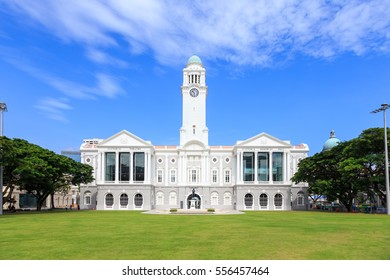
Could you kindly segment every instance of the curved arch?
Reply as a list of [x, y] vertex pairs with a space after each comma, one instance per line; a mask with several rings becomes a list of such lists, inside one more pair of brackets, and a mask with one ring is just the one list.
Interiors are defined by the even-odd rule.
[[177, 193], [175, 191], [171, 191], [169, 194], [169, 205], [174, 206], [178, 205], [177, 204]]
[[223, 201], [223, 205], [228, 205], [228, 206], [232, 205], [232, 196], [231, 192], [228, 191], [224, 193]]
[[92, 201], [92, 195], [91, 191], [85, 191], [84, 194], [84, 205], [91, 205]]
[[104, 198], [104, 203], [105, 201], [104, 205], [106, 209], [113, 209], [114, 201], [114, 197], [112, 193], [107, 193]]
[[189, 148], [193, 150], [202, 150], [207, 148], [201, 141], [197, 140], [191, 140], [187, 142], [183, 145], [184, 150]]
[[143, 197], [141, 193], [136, 193], [138, 194], [135, 194], [133, 202], [134, 202], [134, 208], [138, 209], [142, 209], [143, 205]]
[[274, 200], [274, 206], [276, 210], [282, 210], [284, 205], [283, 200], [284, 202], [283, 195], [279, 193], [277, 193], [276, 195], [275, 193]]
[[259, 197], [259, 200], [260, 210], [265, 210], [269, 208], [269, 198], [267, 194], [266, 193], [262, 193]]
[[210, 205], [213, 206], [217, 206], [219, 203], [219, 195], [217, 191], [213, 191], [212, 193], [211, 191], [210, 198]]
[[164, 193], [162, 191], [158, 191], [156, 194], [156, 206], [159, 206], [164, 205]]
[[128, 195], [126, 193], [122, 193], [120, 196], [120, 207], [123, 208], [127, 208], [128, 206], [129, 198], [128, 200]]
[[252, 209], [253, 209], [253, 203], [254, 205], [253, 201], [254, 203], [253, 195], [251, 193], [247, 193], [244, 197], [244, 201], [245, 209], [249, 210]]
[[188, 195], [187, 200], [187, 208], [189, 209], [193, 209], [193, 208], [197, 209], [201, 209], [201, 204], [202, 200], [200, 196], [201, 195], [199, 195], [195, 193], [192, 193]]

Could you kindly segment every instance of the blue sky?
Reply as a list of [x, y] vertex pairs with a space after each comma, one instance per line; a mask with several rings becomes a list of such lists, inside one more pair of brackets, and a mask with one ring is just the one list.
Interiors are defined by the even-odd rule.
[[206, 68], [209, 91], [207, 102], [207, 121], [210, 145], [234, 145], [237, 140], [244, 140], [263, 132], [294, 144], [307, 143], [311, 154], [319, 152], [333, 128], [340, 140], [348, 140], [358, 136], [364, 129], [383, 126], [382, 116], [369, 113], [390, 99], [390, 1], [360, 1], [356, 0], [318, 1], [314, 0], [300, 1], [289, 0], [271, 1], [87, 1], [12, 1], [0, 0], [0, 101], [6, 102], [9, 111], [4, 114], [4, 134], [11, 138], [22, 138], [56, 152], [63, 150], [78, 150], [84, 138], [106, 138], [124, 129], [156, 145], [178, 145], [181, 122], [181, 95], [182, 71], [190, 55], [197, 54]]

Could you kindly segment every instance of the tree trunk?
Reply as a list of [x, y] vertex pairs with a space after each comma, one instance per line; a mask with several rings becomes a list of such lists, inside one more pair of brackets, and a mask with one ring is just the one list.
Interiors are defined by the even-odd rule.
[[50, 195], [51, 197], [51, 209], [55, 209], [54, 200], [54, 193]]

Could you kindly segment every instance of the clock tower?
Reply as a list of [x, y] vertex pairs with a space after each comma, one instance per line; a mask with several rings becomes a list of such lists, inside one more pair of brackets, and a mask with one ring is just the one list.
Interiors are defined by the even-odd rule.
[[206, 78], [206, 71], [199, 57], [193, 54], [189, 59], [183, 71], [183, 83], [181, 87], [182, 97], [182, 126], [180, 130], [180, 146], [183, 146], [187, 143], [192, 141], [201, 142], [203, 145], [208, 146], [208, 129], [206, 125], [206, 107], [207, 87], [205, 82]]

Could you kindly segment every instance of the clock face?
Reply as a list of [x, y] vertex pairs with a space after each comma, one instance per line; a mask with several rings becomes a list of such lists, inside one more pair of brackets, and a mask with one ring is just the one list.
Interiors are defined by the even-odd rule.
[[199, 93], [198, 89], [197, 88], [194, 88], [190, 89], [190, 95], [193, 97], [197, 97]]

